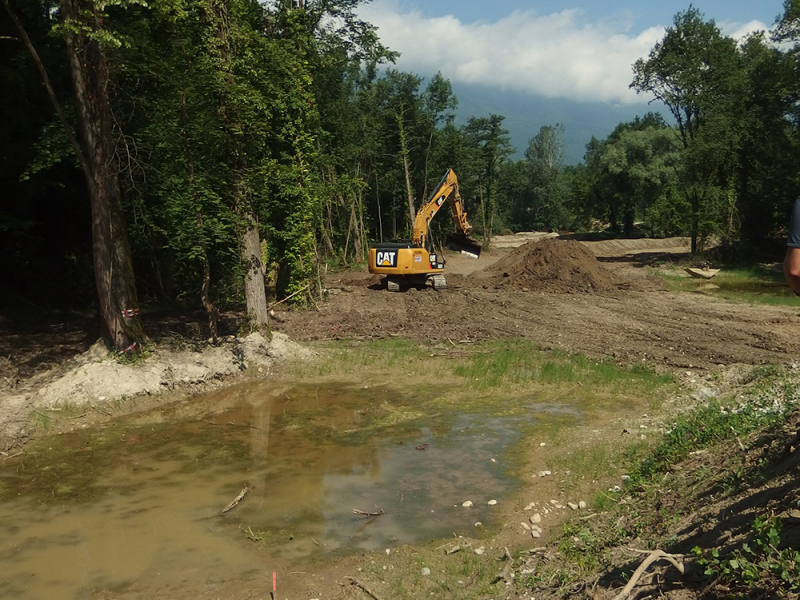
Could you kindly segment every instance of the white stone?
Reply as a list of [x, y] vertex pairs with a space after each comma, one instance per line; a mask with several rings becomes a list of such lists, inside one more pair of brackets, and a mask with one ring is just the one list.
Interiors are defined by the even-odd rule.
[[462, 503], [462, 507], [469, 508], [473, 507], [473, 502], [468, 500]]
[[529, 519], [532, 524], [540, 523], [542, 520], [541, 514], [537, 513], [533, 515]]
[[423, 576], [428, 576], [431, 574], [431, 570], [429, 568], [425, 567], [421, 570], [422, 577]]
[[585, 501], [581, 500], [580, 502], [579, 500], [578, 506], [580, 510], [584, 510], [587, 508], [587, 504]]
[[520, 522], [521, 526], [526, 530], [530, 531], [531, 529], [531, 528], [527, 523], [523, 522]]
[[387, 556], [391, 554], [391, 549], [387, 549], [389, 548], [385, 549], [385, 553]]
[[485, 549], [482, 545], [481, 547], [474, 549], [474, 554], [479, 555], [479, 556], [484, 554], [485, 550]]
[[575, 511], [579, 508], [577, 504], [570, 502], [568, 502], [567, 505], [571, 510]]
[[539, 538], [541, 537], [541, 533], [538, 531], [532, 530], [531, 533], [532, 538]]
[[540, 447], [545, 447], [546, 445], [546, 443], [542, 442], [540, 443]]
[[488, 505], [491, 506], [493, 506], [497, 504], [497, 501], [493, 499], [489, 501], [488, 500]]

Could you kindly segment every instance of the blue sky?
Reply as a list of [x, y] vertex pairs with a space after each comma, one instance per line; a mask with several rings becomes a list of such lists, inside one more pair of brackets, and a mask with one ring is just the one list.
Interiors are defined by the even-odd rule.
[[[690, 2], [661, 1], [637, 2], [621, 0], [600, 0], [576, 2], [566, 2], [558, 0], [539, 0], [535, 2], [516, 0], [438, 0], [434, 1], [412, 0], [400, 0], [395, 4], [403, 11], [418, 11], [427, 17], [441, 17], [449, 14], [457, 16], [462, 22], [471, 23], [477, 21], [495, 21], [517, 10], [533, 11], [544, 16], [567, 9], [580, 8], [590, 20], [612, 19], [629, 20], [632, 27], [642, 29], [657, 25], [668, 26], [677, 12], [688, 8]], [[771, 26], [782, 7], [782, 0], [752, 0], [746, 1], [716, 0], [692, 2], [705, 15], [719, 23], [725, 21], [744, 23], [755, 20]], [[373, 0], [375, 4], [389, 4], [382, 0]]]
[[[647, 100], [628, 88], [632, 77], [631, 65], [640, 57], [646, 57], [653, 45], [662, 38], [676, 13], [689, 7], [689, 3], [668, 0], [646, 2], [627, 0], [578, 0], [571, 2], [548, 0], [529, 2], [513, 0], [374, 0], [360, 10], [363, 17], [377, 26], [382, 41], [402, 54], [396, 67], [428, 77], [439, 71], [455, 84], [482, 85], [502, 91], [522, 92], [542, 98], [607, 103], [615, 105], [640, 104]], [[701, 0], [693, 3], [707, 18], [713, 19], [725, 34], [738, 38], [755, 30], [770, 28], [782, 9], [783, 0], [709, 1]]]

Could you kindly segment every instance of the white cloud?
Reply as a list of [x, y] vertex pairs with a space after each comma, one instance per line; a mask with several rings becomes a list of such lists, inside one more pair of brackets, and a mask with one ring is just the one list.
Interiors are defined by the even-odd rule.
[[735, 39], [740, 40], [752, 33], [759, 31], [763, 31], [768, 32], [770, 28], [758, 20], [754, 20], [744, 24], [732, 22], [722, 22], [717, 24], [722, 33]]
[[[397, 68], [429, 76], [439, 71], [453, 82], [475, 83], [528, 92], [552, 98], [619, 103], [640, 103], [645, 99], [628, 88], [632, 78], [632, 65], [638, 58], [646, 57], [656, 42], [664, 37], [664, 27], [653, 27], [636, 34], [629, 33], [629, 21], [613, 23], [609, 18], [597, 23], [586, 22], [584, 15], [578, 8], [540, 16], [533, 11], [517, 11], [495, 22], [463, 23], [454, 16], [427, 18], [418, 12], [400, 12], [393, 0], [386, 0], [362, 7], [361, 16], [378, 27], [381, 41], [390, 48], [401, 53]], [[766, 26], [755, 21], [745, 25], [727, 24], [727, 34], [737, 37]]]

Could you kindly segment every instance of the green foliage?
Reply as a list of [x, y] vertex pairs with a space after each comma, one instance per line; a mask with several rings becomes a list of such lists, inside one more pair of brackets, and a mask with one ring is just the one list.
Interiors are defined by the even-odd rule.
[[736, 588], [746, 588], [749, 594], [756, 592], [788, 593], [800, 591], [800, 551], [791, 547], [781, 549], [781, 538], [782, 520], [773, 516], [759, 516], [754, 521], [752, 527], [752, 539], [726, 557], [721, 557], [719, 549], [704, 550], [699, 547], [692, 549], [698, 564], [706, 576], [714, 577], [719, 583]]
[[461, 131], [465, 141], [465, 159], [471, 170], [472, 178], [468, 179], [468, 188], [480, 201], [480, 212], [484, 249], [489, 249], [494, 229], [494, 219], [497, 213], [498, 203], [498, 183], [501, 165], [513, 151], [511, 147], [509, 134], [502, 124], [505, 117], [491, 113], [488, 118], [471, 117]]
[[677, 192], [678, 181], [676, 167], [680, 161], [675, 133], [659, 116], [650, 113], [643, 118], [619, 125], [605, 141], [594, 141], [587, 149], [587, 169], [590, 180], [592, 201], [586, 211], [589, 215], [609, 222], [612, 231], [629, 235], [634, 234], [634, 222], [644, 220], [644, 229], [652, 235], [676, 235], [688, 229], [690, 223], [688, 205]]
[[664, 437], [631, 472], [632, 485], [642, 485], [668, 470], [670, 466], [688, 458], [690, 453], [736, 437], [742, 437], [755, 430], [776, 426], [782, 423], [789, 411], [797, 405], [797, 390], [784, 390], [784, 397], [778, 401], [770, 386], [777, 375], [772, 371], [752, 374], [753, 380], [761, 382], [750, 395], [732, 407], [723, 406], [714, 399], [682, 415], [671, 424]]
[[525, 160], [514, 163], [503, 162], [500, 167], [500, 177], [498, 185], [501, 199], [501, 208], [509, 226], [516, 230], [559, 230], [569, 226], [572, 219], [569, 213], [569, 189], [570, 181], [563, 163], [564, 141], [564, 126], [559, 123], [554, 126], [543, 126], [537, 135], [529, 141], [529, 145], [525, 152]]
[[[235, 305], [241, 303], [245, 268], [240, 259], [242, 231], [253, 217], [263, 241], [271, 294], [284, 296], [306, 289], [292, 299], [303, 305], [316, 290], [320, 262], [360, 265], [373, 241], [410, 237], [412, 204], [417, 209], [448, 167], [457, 173], [470, 222], [483, 234], [486, 247], [499, 229], [610, 230], [614, 235], [693, 235], [698, 250], [710, 238], [730, 244], [780, 236], [800, 180], [800, 121], [797, 47], [773, 45], [761, 34], [737, 43], [694, 8], [678, 13], [663, 39], [634, 67], [632, 88], [655, 95], [673, 117], [674, 127], [653, 113], [619, 125], [606, 139], [589, 142], [584, 164], [563, 165], [563, 138], [570, 133], [560, 123], [544, 124], [528, 144], [524, 158], [513, 162], [503, 115], [470, 115], [462, 126], [455, 125], [456, 97], [445, 72], [428, 79], [380, 65], [398, 56], [380, 42], [375, 27], [357, 17], [361, 0], [307, 0], [302, 3], [237, 0], [81, 0], [80, 17], [62, 23], [56, 1], [19, 3], [19, 14], [46, 66], [68, 117], [75, 121], [63, 35], [81, 36], [109, 54], [109, 96], [115, 120], [115, 166], [119, 171], [140, 293], [145, 300], [199, 306], [204, 288], [214, 304]], [[21, 44], [2, 44], [0, 105], [15, 118], [3, 121], [1, 173], [13, 201], [0, 205], [0, 227], [9, 233], [0, 243], [0, 265], [7, 291], [35, 299], [43, 295], [34, 282], [62, 279], [84, 306], [92, 290], [91, 246], [88, 239], [62, 231], [83, 231], [89, 217], [80, 173], [62, 128], [57, 126], [34, 64]], [[786, 0], [776, 35], [782, 41], [798, 41], [798, 2]], [[429, 238], [436, 247], [452, 226], [446, 216], [433, 222]], [[16, 36], [10, 23], [1, 22], [0, 36]]]
[[540, 351], [527, 342], [515, 342], [493, 346], [490, 352], [475, 353], [464, 365], [456, 367], [455, 374], [470, 381], [470, 385], [482, 389], [487, 389], [501, 384], [531, 382], [553, 385], [576, 383], [608, 387], [621, 391], [636, 389], [640, 391], [651, 390], [672, 382], [669, 376], [660, 376], [644, 367], [621, 368], [610, 362], [592, 360], [580, 354], [546, 353]]

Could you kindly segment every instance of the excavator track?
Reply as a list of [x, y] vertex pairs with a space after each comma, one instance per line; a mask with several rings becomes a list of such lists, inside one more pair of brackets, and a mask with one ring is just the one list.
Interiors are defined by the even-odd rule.
[[435, 275], [431, 275], [428, 279], [428, 283], [436, 290], [443, 289], [447, 287], [445, 275], [441, 274], [437, 274]]

